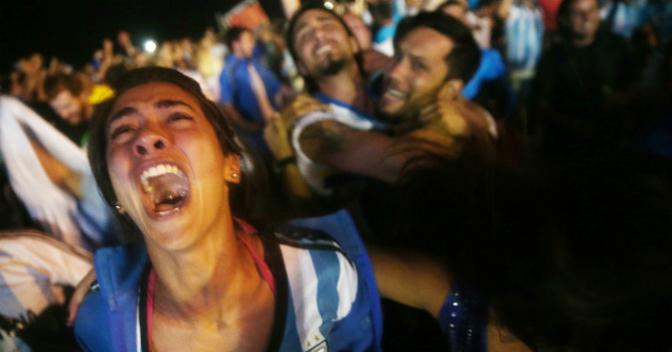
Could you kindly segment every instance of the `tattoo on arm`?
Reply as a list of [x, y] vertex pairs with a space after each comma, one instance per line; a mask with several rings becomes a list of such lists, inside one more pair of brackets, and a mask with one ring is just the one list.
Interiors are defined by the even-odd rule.
[[357, 130], [335, 121], [328, 121], [321, 121], [309, 126], [303, 130], [299, 139], [300, 147], [304, 154], [310, 158], [313, 162], [329, 166], [343, 172], [367, 176], [390, 183], [396, 182], [399, 172], [407, 157], [406, 155], [398, 156], [390, 155], [392, 145], [394, 141], [379, 132]]
[[321, 121], [307, 127], [300, 135], [300, 145], [305, 154], [315, 161], [320, 161], [341, 151], [348, 139], [349, 134], [353, 131], [349, 128], [340, 123], [333, 121]]

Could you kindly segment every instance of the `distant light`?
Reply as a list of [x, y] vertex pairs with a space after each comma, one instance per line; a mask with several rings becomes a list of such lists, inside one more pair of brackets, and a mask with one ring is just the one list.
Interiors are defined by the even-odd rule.
[[330, 10], [333, 10], [334, 8], [334, 3], [333, 3], [329, 1], [325, 1], [324, 3], [324, 7]]
[[144, 50], [148, 53], [150, 53], [150, 54], [155, 52], [157, 48], [157, 45], [155, 41], [153, 40], [146, 40], [143, 45]]

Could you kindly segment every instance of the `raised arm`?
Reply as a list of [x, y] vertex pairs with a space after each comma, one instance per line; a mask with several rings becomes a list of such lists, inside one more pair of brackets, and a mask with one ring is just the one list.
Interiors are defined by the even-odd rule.
[[439, 262], [418, 254], [396, 252], [369, 245], [368, 250], [371, 258], [376, 279], [381, 296], [412, 307], [426, 311], [437, 318], [451, 287], [449, 276]]
[[395, 183], [401, 171], [408, 161], [412, 158], [421, 154], [421, 150], [414, 148], [399, 148], [396, 140], [381, 133], [369, 131], [356, 130], [333, 120], [325, 120], [313, 124], [305, 128], [298, 139], [304, 153], [315, 162], [333, 167], [344, 172], [367, 176], [376, 179], [389, 183]]

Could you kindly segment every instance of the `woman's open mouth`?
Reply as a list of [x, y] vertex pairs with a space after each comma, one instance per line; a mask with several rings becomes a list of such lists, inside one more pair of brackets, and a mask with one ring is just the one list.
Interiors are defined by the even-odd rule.
[[143, 192], [147, 195], [151, 206], [151, 215], [161, 217], [178, 212], [186, 203], [188, 199], [190, 188], [189, 180], [183, 171], [176, 166], [171, 164], [159, 164], [150, 167], [143, 171], [140, 176], [140, 180]]

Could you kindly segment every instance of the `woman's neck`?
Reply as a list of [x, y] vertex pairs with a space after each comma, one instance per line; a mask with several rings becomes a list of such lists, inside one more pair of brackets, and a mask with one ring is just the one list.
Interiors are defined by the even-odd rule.
[[[239, 302], [231, 307], [240, 306], [241, 299], [250, 299], [244, 294], [259, 288], [263, 282], [256, 269], [255, 263], [249, 252], [237, 237], [232, 219], [229, 222], [217, 227], [188, 249], [177, 251], [169, 251], [147, 248], [156, 274], [155, 301], [156, 311], [166, 316], [190, 320], [214, 311], [221, 313], [222, 302]], [[261, 250], [261, 242], [256, 238], [250, 238], [253, 245]]]

